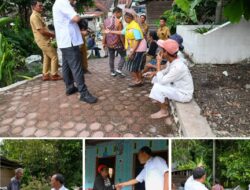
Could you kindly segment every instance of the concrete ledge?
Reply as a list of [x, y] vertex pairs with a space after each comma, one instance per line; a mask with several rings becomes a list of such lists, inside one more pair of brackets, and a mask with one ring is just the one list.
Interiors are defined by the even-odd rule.
[[215, 137], [206, 119], [200, 115], [200, 109], [197, 103], [193, 100], [189, 103], [183, 103], [173, 102], [173, 104], [176, 110], [179, 121], [180, 127], [184, 137]]

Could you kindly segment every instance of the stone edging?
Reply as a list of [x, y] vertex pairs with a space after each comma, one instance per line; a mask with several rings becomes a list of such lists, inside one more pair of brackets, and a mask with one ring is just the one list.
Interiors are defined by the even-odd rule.
[[31, 78], [33, 79], [30, 79], [19, 81], [15, 83], [5, 87], [1, 88], [0, 87], [0, 92], [4, 92], [12, 89], [17, 87], [30, 81], [32, 81], [38, 78], [42, 77], [42, 74], [37, 75], [35, 76]]

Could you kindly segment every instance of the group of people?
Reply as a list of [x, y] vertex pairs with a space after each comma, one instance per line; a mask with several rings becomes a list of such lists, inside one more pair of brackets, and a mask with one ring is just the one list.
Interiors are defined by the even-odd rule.
[[121, 190], [123, 187], [135, 185], [135, 184], [145, 182], [145, 189], [148, 190], [168, 190], [169, 181], [168, 180], [168, 167], [166, 161], [162, 158], [158, 156], [153, 156], [152, 151], [149, 147], [146, 146], [141, 148], [138, 154], [138, 159], [141, 164], [145, 164], [143, 169], [135, 179], [131, 179], [131, 180], [114, 185], [111, 180], [109, 176], [108, 166], [102, 164], [98, 166], [98, 174], [95, 179], [93, 190]]
[[[182, 44], [183, 40], [181, 36], [177, 34], [171, 35], [169, 29], [166, 25], [166, 20], [164, 17], [160, 18], [160, 28], [156, 31], [150, 31], [149, 27], [146, 23], [146, 16], [142, 14], [139, 18], [133, 9], [124, 9], [124, 19], [127, 24], [124, 28], [120, 19], [123, 14], [123, 10], [117, 7], [113, 11], [113, 15], [109, 18], [105, 20], [104, 24], [105, 32], [104, 30], [103, 46], [109, 48], [109, 60], [111, 76], [119, 75], [124, 76], [122, 69], [124, 68], [132, 74], [132, 81], [129, 85], [129, 87], [140, 87], [143, 85], [144, 77], [152, 79], [153, 86], [149, 97], [159, 103], [161, 108], [159, 111], [151, 115], [151, 119], [157, 119], [169, 116], [168, 109], [168, 102], [165, 98], [181, 102], [189, 102], [192, 98], [194, 89], [192, 77], [187, 65], [184, 59], [179, 57], [179, 51], [184, 49]], [[114, 57], [116, 50], [120, 55], [120, 59], [117, 71], [114, 68]], [[126, 53], [128, 53], [127, 60], [126, 59]]]
[[[184, 60], [179, 57], [179, 50], [183, 49], [182, 43], [183, 39], [177, 34], [171, 35], [170, 31], [166, 25], [166, 18], [160, 18], [160, 28], [156, 31], [150, 31], [149, 27], [146, 23], [146, 16], [142, 14], [139, 18], [133, 9], [127, 9], [123, 10], [117, 6], [113, 11], [113, 15], [104, 21], [103, 30], [103, 47], [108, 48], [109, 56], [109, 61], [111, 76], [118, 76], [125, 77], [123, 70], [126, 70], [132, 73], [132, 81], [128, 87], [141, 87], [144, 83], [144, 78], [151, 78], [153, 86], [149, 97], [158, 102], [161, 108], [158, 112], [151, 115], [152, 120], [169, 116], [167, 109], [168, 103], [167, 99], [183, 102], [189, 102], [192, 98], [194, 89], [192, 77]], [[58, 60], [55, 49], [50, 44], [50, 39], [56, 38], [58, 48], [61, 50], [63, 59], [62, 70], [63, 77], [66, 88], [66, 95], [71, 95], [77, 92], [81, 93], [80, 100], [89, 103], [96, 103], [98, 99], [89, 92], [84, 79], [84, 73], [88, 73], [87, 63], [82, 64], [82, 60], [86, 60], [86, 44], [91, 44], [86, 42], [85, 37], [89, 33], [85, 30], [80, 29], [78, 23], [82, 20], [73, 7], [76, 1], [72, 0], [56, 0], [53, 6], [53, 17], [55, 33], [49, 31], [41, 15], [43, 8], [41, 0], [33, 0], [32, 3], [33, 12], [30, 18], [30, 21], [36, 42], [43, 52], [43, 80], [61, 80], [62, 78], [58, 73]], [[116, 70], [114, 62], [116, 53], [120, 54], [120, 61]], [[124, 19], [127, 24], [124, 27], [121, 20], [124, 11]], [[93, 48], [96, 45], [92, 44]]]
[[[21, 180], [23, 176], [24, 171], [23, 168], [17, 168], [15, 171], [15, 176], [12, 178], [11, 179], [9, 185], [7, 186], [7, 190], [21, 190]], [[58, 173], [52, 176], [50, 180], [51, 180], [50, 182], [52, 189], [50, 190], [68, 190], [64, 185], [65, 181], [63, 175]]]

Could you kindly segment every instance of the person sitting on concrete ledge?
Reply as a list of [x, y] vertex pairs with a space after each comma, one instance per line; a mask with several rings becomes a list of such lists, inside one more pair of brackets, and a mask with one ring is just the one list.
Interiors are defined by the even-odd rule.
[[[155, 100], [161, 104], [161, 108], [158, 112], [151, 115], [151, 119], [156, 119], [166, 117], [169, 115], [167, 108], [168, 108], [168, 102], [165, 101], [165, 99], [172, 100], [180, 102], [190, 102], [192, 99], [194, 89], [192, 76], [187, 66], [182, 59], [178, 58], [177, 54], [179, 50], [179, 45], [175, 40], [169, 39], [165, 41], [163, 40], [158, 40], [157, 45], [162, 48], [162, 49], [157, 56], [157, 72], [148, 72], [146, 76], [152, 77], [153, 88], [151, 90], [149, 97]], [[161, 71], [161, 65], [162, 59], [167, 59], [168, 61], [165, 69]]]

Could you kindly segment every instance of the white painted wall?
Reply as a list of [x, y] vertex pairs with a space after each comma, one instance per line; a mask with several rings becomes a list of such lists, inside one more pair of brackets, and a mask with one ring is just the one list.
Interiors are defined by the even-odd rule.
[[185, 48], [184, 51], [189, 55], [193, 62], [201, 64], [229, 64], [238, 63], [247, 59], [250, 63], [250, 22], [243, 20], [237, 24], [233, 24], [229, 22], [222, 25], [218, 26], [212, 30], [204, 34], [199, 34], [193, 31], [196, 28], [204, 26], [192, 25], [181, 25], [177, 26], [177, 33], [182, 36], [184, 40], [183, 44]]

